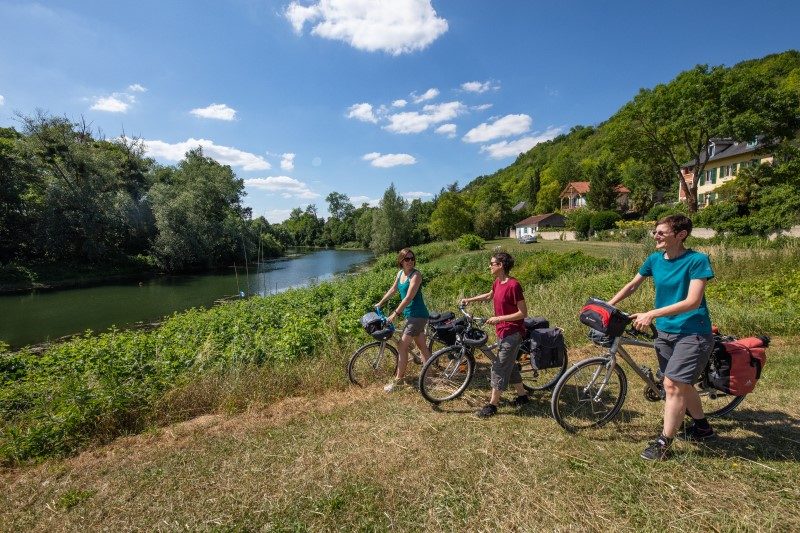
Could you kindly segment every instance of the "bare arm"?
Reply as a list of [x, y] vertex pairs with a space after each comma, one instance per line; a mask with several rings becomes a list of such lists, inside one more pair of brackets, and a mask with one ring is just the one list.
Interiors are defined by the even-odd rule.
[[639, 287], [645, 279], [645, 277], [638, 273], [637, 273], [631, 281], [627, 284], [612, 298], [607, 303], [613, 306], [633, 294]]
[[464, 298], [460, 301], [462, 305], [466, 305], [469, 303], [477, 301], [487, 301], [493, 299], [493, 290], [491, 290], [487, 293], [468, 298]]
[[698, 308], [702, 301], [705, 287], [707, 283], [707, 279], [691, 279], [686, 298], [679, 302], [643, 313], [632, 314], [631, 316], [634, 320], [633, 326], [637, 329], [643, 331], [649, 328], [655, 318], [677, 315]]

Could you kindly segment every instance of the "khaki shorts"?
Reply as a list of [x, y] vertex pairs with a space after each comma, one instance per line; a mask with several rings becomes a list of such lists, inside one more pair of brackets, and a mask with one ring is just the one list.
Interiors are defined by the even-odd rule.
[[410, 317], [406, 319], [402, 334], [403, 336], [407, 335], [412, 337], [416, 337], [425, 332], [425, 328], [428, 322], [428, 318]]

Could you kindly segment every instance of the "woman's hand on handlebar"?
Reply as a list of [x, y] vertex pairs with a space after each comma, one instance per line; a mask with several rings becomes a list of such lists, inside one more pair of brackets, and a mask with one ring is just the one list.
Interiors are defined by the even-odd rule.
[[642, 332], [650, 332], [653, 327], [653, 322], [655, 318], [652, 311], [648, 312], [631, 314], [630, 317], [633, 322], [632, 324], [635, 329]]

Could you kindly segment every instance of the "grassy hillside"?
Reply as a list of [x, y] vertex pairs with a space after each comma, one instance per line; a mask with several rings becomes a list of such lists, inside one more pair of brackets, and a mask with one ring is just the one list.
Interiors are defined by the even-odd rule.
[[[143, 339], [118, 332], [68, 343], [45, 357], [48, 367], [37, 370], [32, 359], [22, 358], [26, 369], [14, 386], [6, 365], [2, 389], [2, 445], [8, 467], [0, 474], [3, 529], [243, 529], [306, 530], [335, 529], [470, 530], [497, 529], [590, 529], [795, 530], [800, 527], [798, 476], [800, 325], [800, 253], [792, 246], [780, 249], [708, 248], [718, 277], [708, 288], [713, 320], [728, 332], [742, 335], [767, 332], [776, 336], [762, 382], [730, 419], [716, 423], [721, 439], [706, 446], [678, 443], [674, 460], [653, 466], [637, 458], [647, 439], [659, 431], [661, 404], [646, 403], [631, 371], [629, 396], [621, 417], [607, 428], [574, 436], [563, 432], [549, 417], [549, 396], [541, 393], [521, 412], [504, 405], [498, 418], [478, 421], [471, 413], [485, 401], [488, 365], [481, 360], [478, 378], [462, 399], [433, 410], [412, 387], [390, 396], [377, 389], [354, 389], [346, 383], [343, 367], [349, 353], [364, 340], [354, 321], [383, 292], [394, 270], [387, 257], [362, 276], [293, 293], [173, 316], [163, 330]], [[574, 249], [579, 243], [543, 243], [523, 246], [503, 241], [518, 257], [518, 275], [532, 311], [566, 328], [572, 361], [594, 354], [575, 315], [587, 295], [608, 296], [632, 275], [647, 250], [613, 243], [595, 243], [591, 255]], [[451, 308], [460, 295], [486, 290], [489, 250], [461, 254], [445, 243], [417, 249], [426, 278], [425, 294], [434, 309]], [[630, 310], [645, 308], [653, 294], [647, 287], [624, 306]], [[86, 450], [75, 456], [26, 465], [12, 462], [69, 452]], [[653, 354], [636, 352], [637, 360], [653, 365]], [[73, 357], [59, 367], [58, 356]], [[119, 368], [137, 368], [123, 375]]]

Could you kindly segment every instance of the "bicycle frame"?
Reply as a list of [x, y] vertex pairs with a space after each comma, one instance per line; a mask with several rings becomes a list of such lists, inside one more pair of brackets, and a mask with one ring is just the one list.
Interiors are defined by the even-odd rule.
[[[619, 355], [644, 382], [653, 394], [664, 398], [664, 392], [653, 379], [651, 375], [645, 372], [632, 358], [622, 345], [630, 345], [654, 349], [654, 342], [648, 342], [629, 337], [619, 336], [614, 339], [609, 350], [608, 356], [610, 364], [606, 366], [606, 372], [602, 384], [598, 387], [597, 392], [594, 397], [595, 401], [599, 400], [610, 379], [615, 367], [617, 364], [617, 355]], [[603, 367], [598, 367], [584, 391], [585, 393], [595, 383]]]

